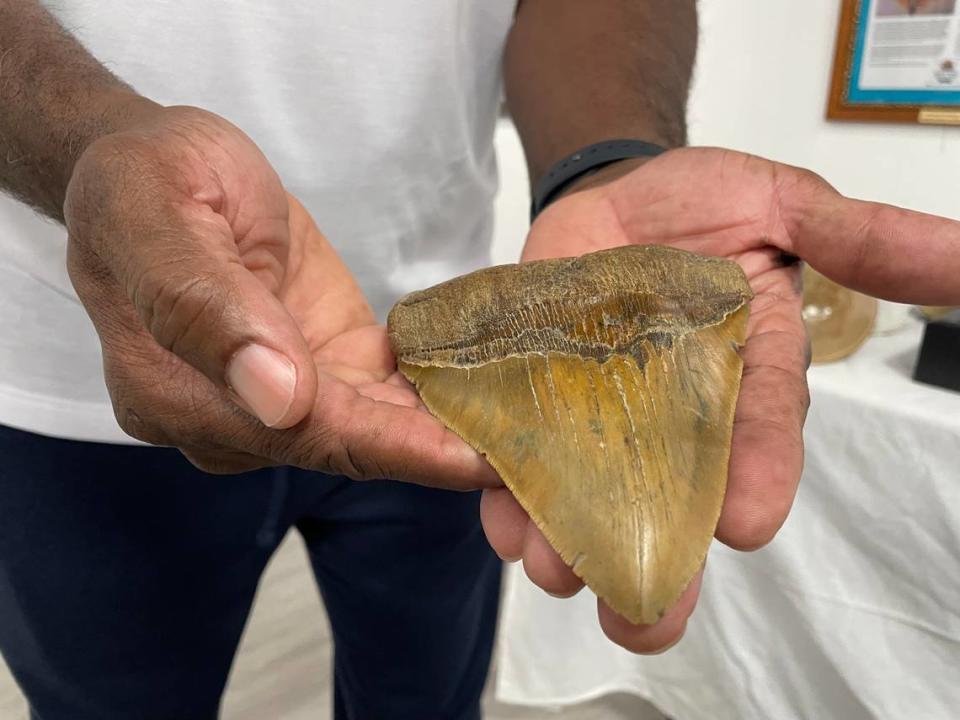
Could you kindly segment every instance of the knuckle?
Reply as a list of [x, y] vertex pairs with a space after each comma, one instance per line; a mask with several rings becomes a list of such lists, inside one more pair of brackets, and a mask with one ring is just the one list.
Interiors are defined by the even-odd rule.
[[145, 422], [140, 414], [132, 407], [114, 404], [114, 413], [120, 427], [126, 434], [135, 439], [148, 444], [160, 446], [168, 446], [173, 444], [167, 434], [159, 426]]
[[149, 387], [132, 379], [136, 374], [135, 368], [117, 358], [115, 353], [105, 348], [105, 380], [115, 417], [121, 429], [132, 438], [149, 444], [167, 446], [176, 444], [171, 436], [161, 424], [155, 421], [156, 414], [151, 410], [157, 406], [156, 399], [152, 397]]
[[202, 376], [174, 356], [155, 347], [146, 349], [129, 342], [104, 343], [105, 380], [118, 424], [129, 435], [148, 444], [209, 450], [222, 446], [224, 439], [229, 439], [235, 428], [224, 406], [228, 405]]
[[374, 458], [363, 458], [358, 454], [353, 452], [348, 444], [341, 443], [343, 462], [346, 469], [341, 473], [354, 480], [377, 479], [386, 479], [387, 475], [379, 464]]
[[798, 180], [803, 183], [821, 185], [827, 185], [826, 180], [819, 174], [808, 168], [796, 168]]
[[335, 475], [344, 476], [354, 480], [363, 480], [371, 477], [369, 471], [345, 442], [339, 429], [335, 424], [328, 421], [313, 423], [306, 432], [299, 433], [295, 440], [287, 449], [292, 463], [300, 467], [308, 468]]
[[[212, 273], [200, 273], [184, 272], [178, 268], [171, 268], [166, 264], [155, 264], [139, 275], [131, 294], [135, 306], [145, 327], [162, 347], [178, 355], [182, 355], [208, 340], [209, 331], [222, 323], [227, 311], [226, 297], [230, 294], [224, 278]], [[189, 262], [177, 259], [176, 264]]]
[[807, 192], [821, 190], [836, 192], [822, 176], [810, 169], [792, 166], [788, 167], [778, 166], [778, 178], [781, 190]]
[[314, 470], [323, 470], [314, 460], [310, 447], [314, 441], [309, 439], [305, 433], [299, 428], [280, 430], [264, 427], [245, 412], [237, 408], [235, 412], [242, 420], [238, 429], [233, 435], [229, 443], [231, 447], [241, 448], [246, 452], [268, 460], [274, 464], [279, 464]]
[[238, 453], [226, 451], [220, 452], [214, 452], [181, 448], [180, 452], [194, 467], [206, 473], [216, 475], [233, 475], [256, 470], [270, 466], [269, 462], [264, 459], [242, 453]]

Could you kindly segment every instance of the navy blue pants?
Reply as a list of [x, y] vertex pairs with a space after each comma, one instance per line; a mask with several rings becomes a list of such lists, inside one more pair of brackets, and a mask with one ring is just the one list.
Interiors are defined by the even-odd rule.
[[306, 540], [316, 578], [330, 618], [335, 644], [335, 713], [338, 720], [474, 720], [480, 717], [479, 699], [488, 668], [496, 618], [501, 565], [487, 545], [479, 523], [478, 497], [384, 481], [365, 483], [287, 468], [215, 477], [195, 469], [175, 450], [61, 441], [0, 427], [0, 649], [39, 720], [208, 720], [215, 718], [228, 673], [263, 568], [289, 528], [296, 527]]

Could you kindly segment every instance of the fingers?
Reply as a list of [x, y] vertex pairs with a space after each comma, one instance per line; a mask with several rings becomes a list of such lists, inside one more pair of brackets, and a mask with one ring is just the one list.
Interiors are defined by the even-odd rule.
[[[241, 406], [269, 427], [286, 428], [298, 423], [312, 407], [318, 378], [307, 345], [295, 321], [276, 297], [284, 276], [289, 239], [287, 198], [278, 180], [261, 182], [260, 209], [254, 213], [231, 207], [231, 220], [217, 210], [226, 199], [218, 195], [215, 181], [189, 165], [174, 172], [135, 142], [131, 147], [96, 147], [84, 154], [72, 179], [65, 211], [70, 239], [70, 275], [92, 318], [111, 312], [97, 291], [102, 279], [92, 268], [97, 267], [115, 281], [157, 343], [206, 375], [218, 388], [230, 390]], [[252, 143], [242, 149], [257, 153]], [[264, 160], [264, 173], [273, 173]]]
[[314, 466], [325, 463], [356, 479], [387, 478], [429, 486], [458, 490], [471, 490], [501, 486], [500, 477], [481, 456], [460, 438], [421, 408], [399, 406], [356, 394], [345, 386], [337, 384], [327, 388], [325, 383], [317, 403], [332, 409], [313, 432], [322, 439], [319, 452], [329, 458], [309, 457], [308, 462]]
[[[481, 503], [481, 518], [487, 538], [498, 555], [506, 561], [514, 561], [522, 558], [524, 569], [530, 580], [548, 593], [557, 597], [570, 597], [582, 589], [583, 583], [559, 557], [508, 489], [503, 487], [485, 490]], [[654, 625], [633, 625], [610, 609], [603, 601], [598, 599], [599, 620], [604, 633], [614, 642], [633, 652], [640, 653], [662, 652], [680, 640], [685, 630], [687, 621], [694, 609], [699, 595], [703, 572], [701, 568], [676, 604]]]
[[523, 567], [529, 579], [552, 596], [563, 598], [571, 597], [581, 590], [584, 584], [562, 560], [532, 521], [528, 523], [523, 545]]
[[881, 204], [848, 199], [838, 193], [824, 181], [811, 173], [789, 168], [779, 183], [784, 219], [790, 242], [789, 250], [838, 283], [880, 298], [898, 302], [939, 305], [960, 304], [960, 223], [950, 220]]
[[266, 445], [259, 439], [275, 431], [265, 428], [257, 420], [241, 410], [197, 371], [159, 347], [142, 331], [118, 336], [116, 328], [105, 328], [100, 331], [104, 342], [104, 370], [117, 420], [121, 428], [130, 436], [150, 444], [176, 447], [199, 469], [215, 474], [234, 474], [280, 464], [280, 458], [266, 456], [259, 452]]
[[105, 373], [119, 424], [129, 434], [148, 443], [178, 447], [199, 467], [210, 472], [226, 472], [268, 464], [286, 464], [363, 479], [388, 478], [462, 490], [498, 486], [500, 478], [477, 453], [420, 407], [412, 387], [398, 382], [368, 387], [369, 398], [336, 377], [326, 374], [314, 408], [306, 420], [287, 430], [266, 427], [227, 401], [225, 393], [192, 367], [160, 346], [144, 329], [109, 273], [98, 282], [87, 281], [99, 275], [95, 272], [79, 274], [86, 304], [104, 310], [93, 314], [104, 350]]
[[550, 594], [557, 597], [570, 597], [582, 589], [583, 583], [562, 560], [508, 489], [503, 487], [485, 490], [481, 503], [481, 519], [488, 540], [497, 554], [506, 561], [522, 560], [524, 569], [531, 581]]
[[679, 642], [685, 632], [688, 620], [695, 608], [702, 583], [703, 569], [701, 569], [684, 592], [676, 605], [671, 609], [654, 625], [633, 625], [610, 609], [603, 601], [598, 599], [598, 612], [600, 624], [603, 631], [611, 641], [632, 652], [640, 654], [654, 654], [663, 652]]
[[800, 297], [792, 278], [799, 268], [784, 268], [767, 274], [764, 286], [757, 288], [748, 342], [742, 352], [745, 367], [735, 416], [727, 490], [716, 536], [727, 545], [742, 550], [758, 549], [772, 539], [786, 518], [793, 501], [801, 474], [803, 459], [802, 429], [809, 401], [805, 377], [807, 363], [806, 338], [800, 315]]
[[518, 561], [523, 557], [524, 545], [528, 525], [531, 520], [507, 487], [488, 488], [483, 491], [480, 508], [481, 520], [486, 536], [491, 546], [501, 559], [508, 562]]

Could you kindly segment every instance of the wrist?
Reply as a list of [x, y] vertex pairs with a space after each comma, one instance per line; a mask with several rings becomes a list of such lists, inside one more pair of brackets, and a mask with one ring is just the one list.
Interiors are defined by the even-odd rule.
[[83, 99], [83, 110], [67, 120], [61, 127], [56, 145], [62, 149], [56, 164], [50, 163], [52, 172], [48, 174], [46, 182], [38, 186], [41, 201], [38, 207], [62, 222], [63, 202], [79, 161], [91, 146], [103, 138], [113, 134], [127, 131], [146, 124], [162, 110], [162, 106], [134, 93], [126, 88], [109, 88], [95, 93], [88, 93]]
[[140, 96], [93, 58], [55, 19], [39, 2], [4, 2], [0, 1], [0, 56], [3, 62], [0, 76], [0, 155], [10, 161], [0, 164], [0, 191], [10, 194], [61, 222], [63, 197], [77, 161], [90, 145], [104, 135], [124, 129], [153, 105]]
[[134, 92], [124, 89], [117, 89], [106, 92], [102, 100], [102, 106], [105, 110], [105, 121], [102, 134], [106, 134], [124, 131], [140, 125], [148, 121], [163, 111], [164, 106]]
[[531, 221], [535, 220], [540, 213], [559, 198], [573, 190], [589, 188], [622, 176], [638, 166], [637, 162], [621, 165], [626, 162], [648, 160], [666, 152], [666, 147], [641, 140], [627, 139], [612, 139], [589, 145], [555, 163], [533, 187], [531, 206]]
[[75, 165], [80, 156], [96, 141], [106, 136], [130, 130], [148, 123], [163, 110], [162, 106], [124, 87], [105, 89], [89, 96], [86, 100], [87, 111], [73, 118], [72, 125], [66, 130], [66, 134], [71, 140], [69, 147], [74, 151], [65, 157], [67, 178], [71, 176]]
[[61, 144], [67, 151], [62, 154], [60, 170], [54, 181], [58, 185], [48, 189], [52, 196], [62, 199], [65, 195], [78, 163], [90, 147], [107, 136], [128, 131], [147, 124], [163, 110], [162, 106], [123, 87], [105, 89], [88, 95], [85, 99], [85, 111], [71, 118], [70, 124], [64, 127]]
[[568, 195], [602, 186], [617, 180], [633, 172], [654, 159], [653, 157], [642, 157], [638, 158], [629, 158], [617, 161], [603, 167], [572, 182], [555, 196], [557, 200]]

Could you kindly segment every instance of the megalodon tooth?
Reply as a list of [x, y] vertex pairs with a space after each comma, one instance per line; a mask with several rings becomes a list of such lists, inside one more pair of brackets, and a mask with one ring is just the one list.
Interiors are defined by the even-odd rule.
[[654, 623], [676, 602], [702, 564], [716, 527], [724, 497], [734, 417], [742, 370], [739, 348], [745, 343], [751, 291], [742, 269], [733, 262], [660, 246], [628, 246], [580, 256], [488, 268], [406, 296], [391, 311], [387, 326], [400, 371], [413, 383], [429, 411], [487, 458], [560, 556], [609, 607], [634, 623]]

